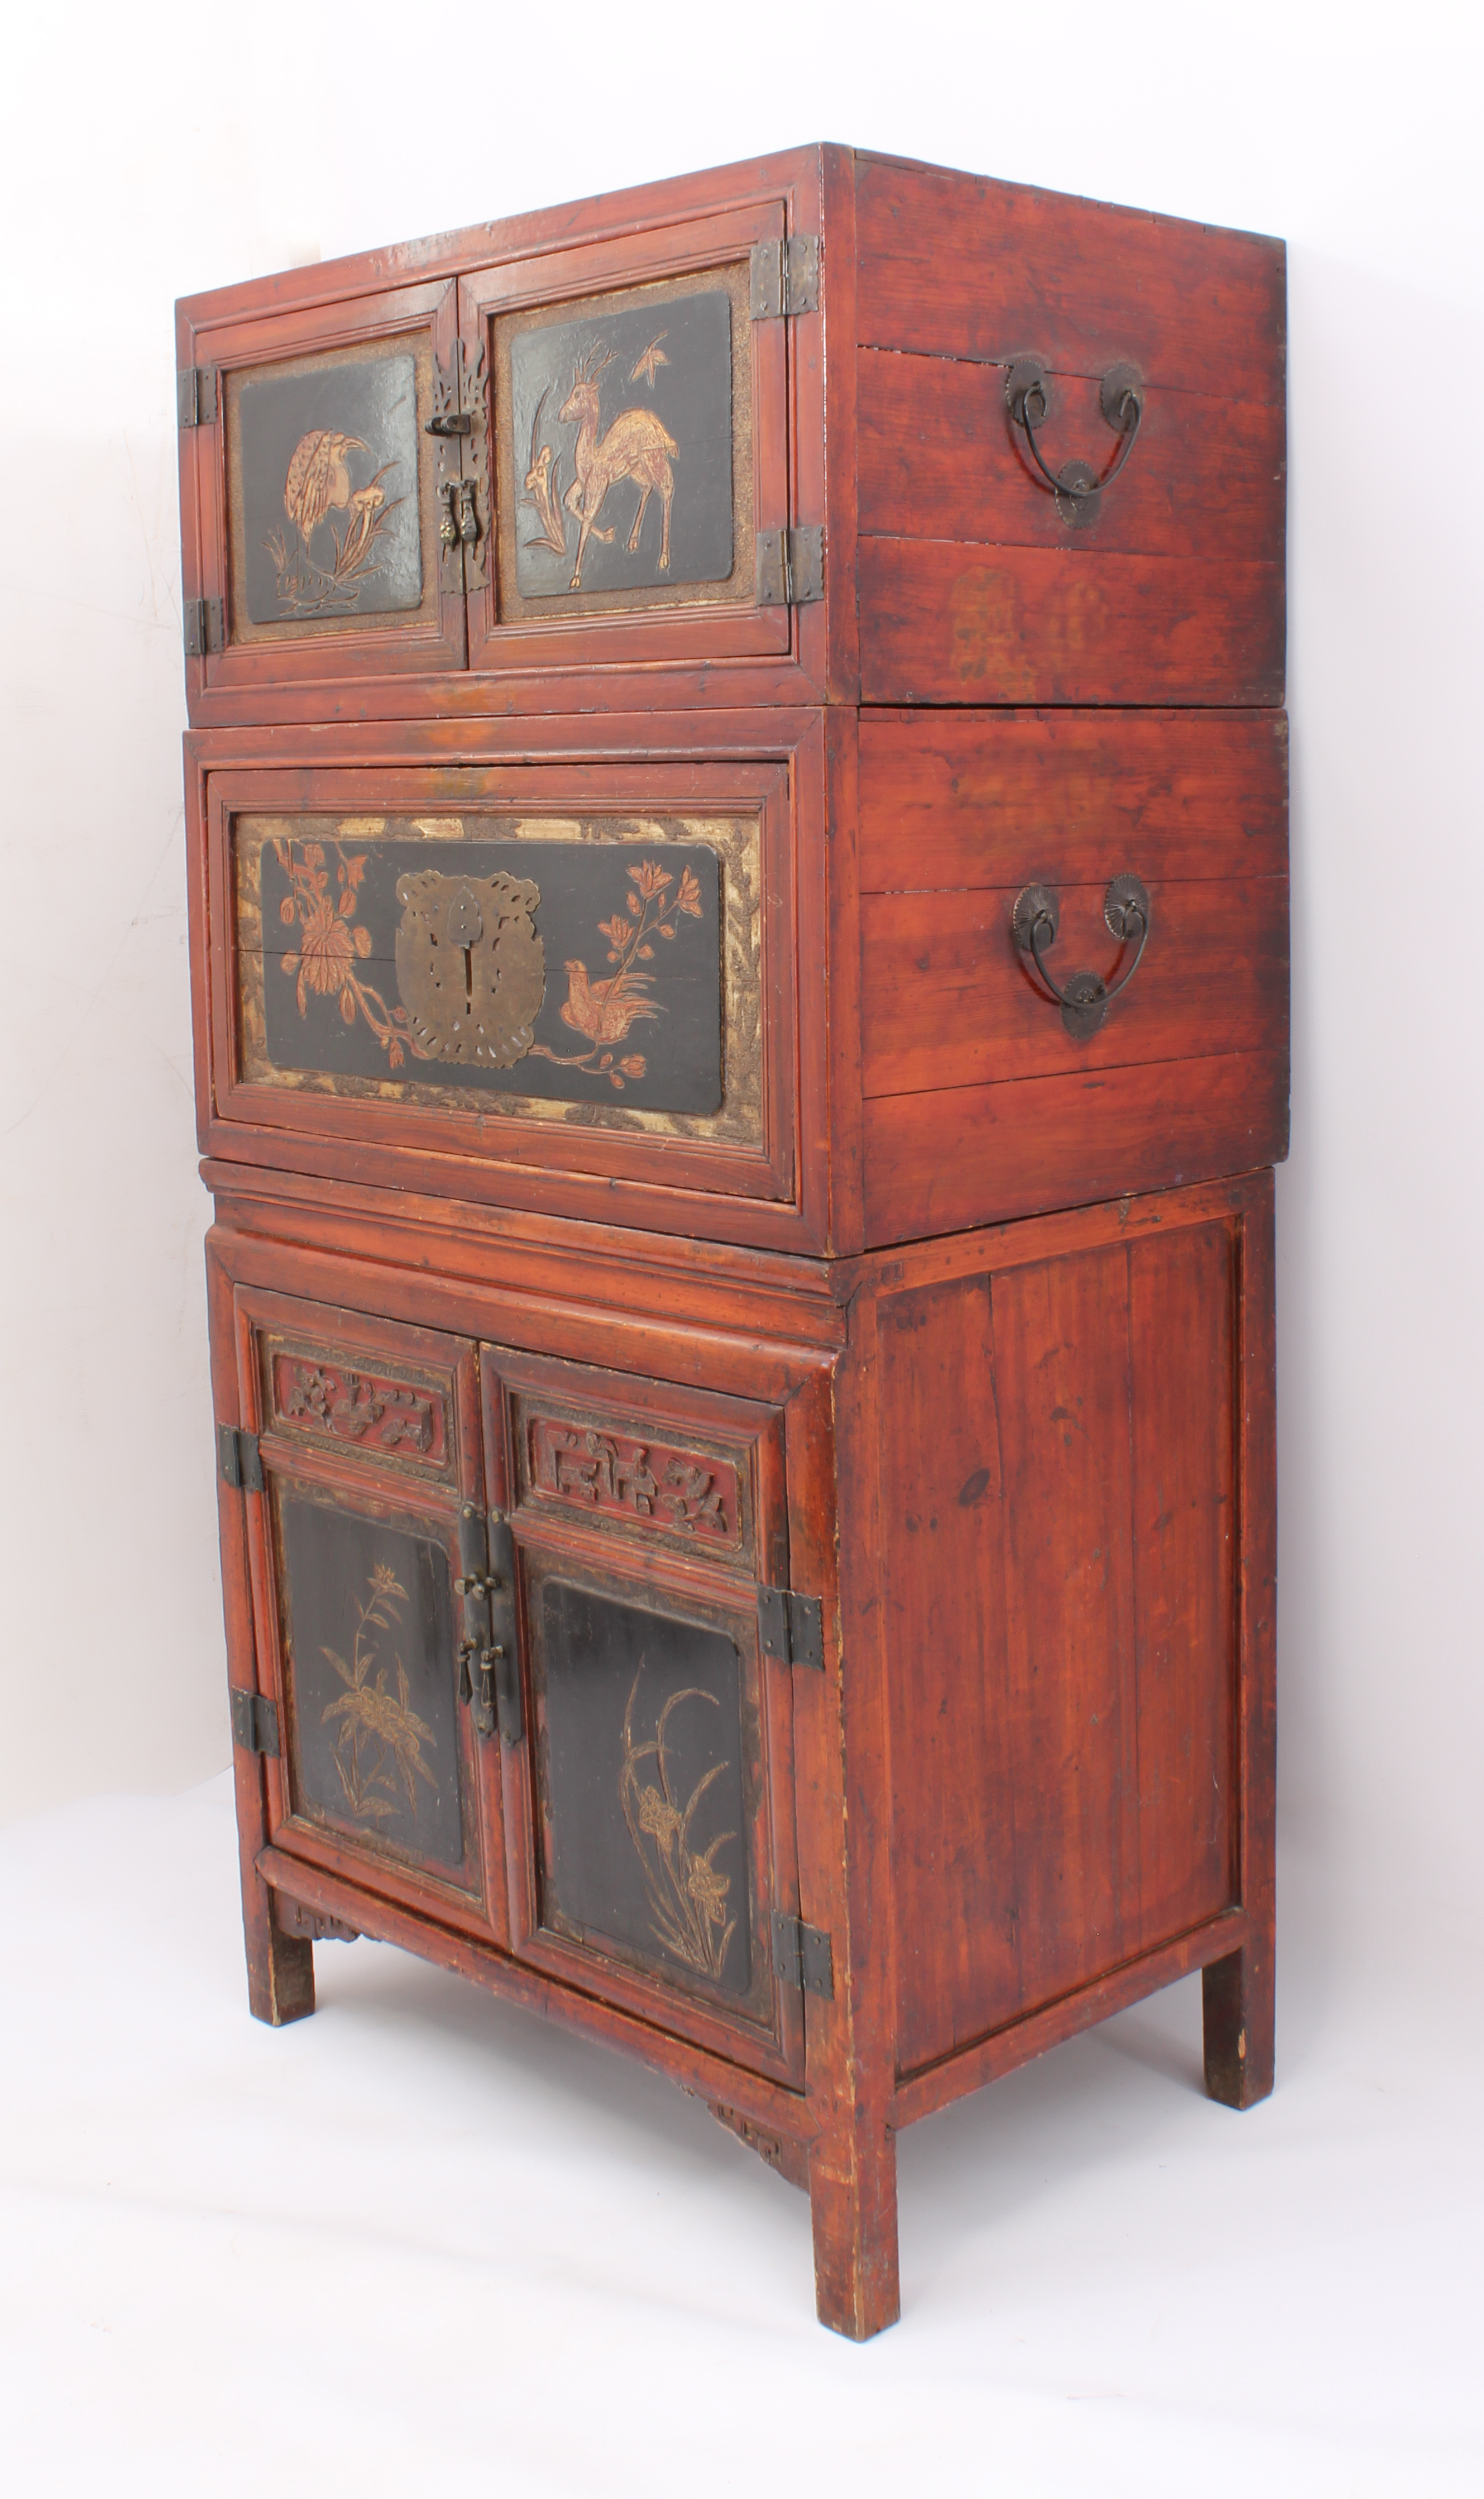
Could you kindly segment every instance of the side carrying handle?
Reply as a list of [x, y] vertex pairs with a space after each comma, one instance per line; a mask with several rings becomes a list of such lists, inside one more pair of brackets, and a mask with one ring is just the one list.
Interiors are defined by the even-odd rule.
[[1110, 931], [1124, 947], [1135, 944], [1134, 959], [1112, 985], [1088, 970], [1073, 973], [1063, 989], [1053, 980], [1043, 954], [1055, 940], [1059, 925], [1059, 903], [1052, 889], [1031, 885], [1019, 892], [1013, 909], [1012, 929], [1016, 948], [1030, 956], [1051, 998], [1060, 1005], [1064, 1028], [1073, 1039], [1090, 1038], [1101, 1027], [1109, 1003], [1126, 988], [1137, 970], [1149, 933], [1151, 914], [1148, 892], [1139, 876], [1125, 871], [1113, 878], [1105, 894], [1104, 917]]
[[1022, 429], [1038, 469], [1054, 496], [1060, 517], [1071, 527], [1087, 527], [1098, 515], [1101, 498], [1124, 465], [1138, 432], [1143, 412], [1143, 384], [1134, 367], [1117, 363], [1101, 377], [1100, 406], [1105, 422], [1122, 438], [1113, 460], [1101, 477], [1082, 460], [1070, 461], [1053, 474], [1042, 453], [1036, 431], [1047, 422], [1051, 410], [1050, 381], [1040, 359], [1028, 356], [1016, 359], [1007, 373], [1006, 398], [1012, 423]]

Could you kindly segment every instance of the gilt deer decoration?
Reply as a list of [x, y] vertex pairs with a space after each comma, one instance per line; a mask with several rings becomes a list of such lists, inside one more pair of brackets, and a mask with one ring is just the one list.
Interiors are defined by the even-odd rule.
[[572, 388], [560, 412], [561, 422], [578, 424], [574, 478], [562, 501], [581, 526], [570, 589], [581, 588], [583, 562], [590, 535], [605, 544], [613, 542], [614, 531], [598, 527], [598, 516], [610, 487], [622, 478], [631, 479], [640, 489], [640, 503], [627, 541], [628, 551], [636, 552], [649, 496], [658, 491], [663, 510], [659, 570], [668, 570], [673, 479], [671, 464], [678, 447], [657, 415], [645, 408], [626, 408], [600, 436], [598, 379], [613, 358], [612, 350], [599, 358], [596, 344], [574, 367]]

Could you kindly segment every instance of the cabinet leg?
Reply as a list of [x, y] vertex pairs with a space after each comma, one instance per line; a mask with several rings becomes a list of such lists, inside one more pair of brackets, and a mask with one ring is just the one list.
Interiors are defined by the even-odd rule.
[[845, 2135], [823, 2135], [810, 2151], [809, 2177], [818, 2313], [821, 2322], [851, 2339], [865, 2340], [895, 2322], [900, 2315], [894, 2135], [883, 2125], [869, 2126], [862, 2116]]
[[1274, 2068], [1274, 1973], [1272, 1935], [1257, 1938], [1238, 1952], [1206, 1967], [1203, 1972], [1204, 2058], [1207, 2092], [1213, 2099], [1235, 2109], [1246, 2109], [1272, 2093]]
[[243, 1874], [243, 1918], [250, 2011], [256, 2019], [276, 2027], [307, 2017], [315, 2011], [313, 1944], [281, 1931], [274, 1919], [273, 1894], [255, 1873]]

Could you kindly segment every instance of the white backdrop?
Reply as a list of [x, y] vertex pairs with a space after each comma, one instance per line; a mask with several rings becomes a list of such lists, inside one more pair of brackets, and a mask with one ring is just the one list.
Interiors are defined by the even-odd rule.
[[[1484, 294], [1477, 132], [1484, 29], [1478, 1], [975, 0], [732, 7], [221, 5], [28, 8], [0, 65], [4, 259], [0, 1086], [4, 1359], [0, 1739], [0, 2343], [8, 2450], [26, 2488], [189, 2498], [497, 2485], [508, 2498], [806, 2489], [1242, 2493], [1358, 2499], [1476, 2491], [1476, 2288], [1478, 1770], [1484, 1688], [1472, 1521], [1480, 1485], [1480, 660]], [[1291, 284], [1291, 702], [1294, 718], [1294, 1155], [1280, 1178], [1282, 2010], [1277, 2095], [1238, 2122], [1198, 2095], [1198, 1989], [1178, 1989], [903, 2138], [904, 2324], [859, 2354], [812, 2326], [803, 2206], [668, 2088], [379, 1947], [323, 1952], [321, 2017], [272, 2036], [244, 2016], [228, 1794], [228, 1759], [189, 1051], [179, 781], [181, 689], [172, 303], [176, 294], [821, 137], [1288, 237]]]
[[1479, 952], [1484, 939], [1479, 747], [1484, 289], [1476, 150], [1484, 12], [1436, 0], [1395, 6], [1002, 1], [619, 13], [586, 0], [545, 11], [157, 4], [28, 15], [7, 56], [3, 447], [4, 957], [0, 1016], [5, 1361], [0, 1812], [12, 1819], [94, 1791], [177, 1792], [227, 1761], [200, 1243], [209, 1210], [194, 1170], [177, 740], [182, 711], [171, 314], [176, 294], [821, 136], [1289, 238], [1291, 280], [1291, 704], [1294, 716], [1295, 1152], [1279, 1182], [1284, 1829], [1318, 1872], [1330, 1941], [1361, 1943], [1375, 1903], [1436, 1921], [1477, 1881], [1482, 1693], [1471, 1520], [1479, 1490]]

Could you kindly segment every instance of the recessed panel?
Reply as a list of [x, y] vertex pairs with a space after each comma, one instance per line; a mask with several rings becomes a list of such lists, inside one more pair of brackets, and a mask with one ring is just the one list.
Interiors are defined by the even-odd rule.
[[247, 383], [239, 398], [246, 606], [250, 620], [259, 624], [418, 607], [422, 598], [422, 574], [416, 497], [417, 460], [416, 373], [413, 356], [407, 354], [333, 366]]
[[740, 1999], [749, 1996], [753, 1974], [742, 1668], [736, 1643], [724, 1633], [551, 1577], [538, 1594], [542, 1703], [541, 1789], [549, 1850], [543, 1924]]
[[757, 1144], [761, 1136], [758, 829], [756, 818], [245, 817], [236, 824], [241, 1073], [252, 1082], [444, 1108], [480, 1108]]
[[285, 1492], [279, 1506], [282, 1597], [289, 1688], [288, 1741], [292, 1808], [304, 1819], [350, 1834], [380, 1851], [457, 1882], [463, 1881], [466, 1859], [450, 1559], [443, 1542], [370, 1515]]
[[500, 504], [500, 614], [533, 620], [619, 608], [754, 599], [755, 585], [751, 344], [747, 266], [743, 264], [642, 288], [502, 316], [496, 324], [496, 396]]
[[436, 447], [423, 437], [433, 406], [434, 368], [431, 332], [419, 328], [345, 347], [324, 348], [282, 359], [234, 366], [223, 373], [228, 540], [228, 639], [233, 646], [436, 626], [439, 596]]

